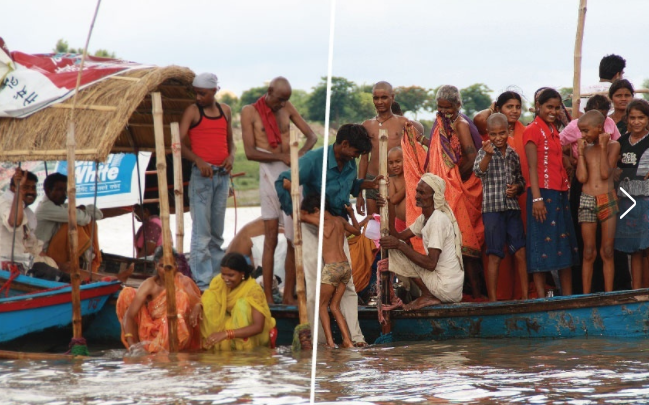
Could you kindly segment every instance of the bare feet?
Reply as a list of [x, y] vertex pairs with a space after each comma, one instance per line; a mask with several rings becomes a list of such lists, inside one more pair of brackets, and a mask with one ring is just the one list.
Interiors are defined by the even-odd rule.
[[409, 303], [411, 304], [404, 305], [403, 309], [406, 311], [416, 310], [424, 307], [429, 306], [441, 304], [441, 301], [433, 296], [428, 295], [424, 295]]
[[297, 305], [297, 301], [295, 298], [291, 297], [284, 297], [283, 300], [282, 304], [287, 305]]
[[116, 277], [121, 283], [126, 283], [129, 277], [133, 274], [134, 270], [135, 263], [131, 263], [129, 267], [125, 270], [119, 272]]
[[325, 343], [325, 347], [329, 348], [330, 349], [335, 349], [338, 347], [332, 342], [334, 341]]
[[364, 341], [358, 341], [353, 344], [353, 346], [358, 348], [367, 347], [368, 345], [369, 344]]
[[351, 341], [347, 340], [342, 342], [342, 347], [345, 348], [353, 348], [354, 346], [354, 345]]

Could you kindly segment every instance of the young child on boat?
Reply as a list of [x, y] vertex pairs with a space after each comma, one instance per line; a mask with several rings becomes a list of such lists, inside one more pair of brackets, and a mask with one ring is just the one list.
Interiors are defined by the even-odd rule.
[[[328, 310], [329, 306], [343, 337], [342, 346], [346, 348], [353, 347], [348, 325], [340, 309], [340, 304], [347, 285], [351, 278], [352, 273], [350, 264], [344, 252], [344, 240], [346, 231], [356, 235], [360, 235], [360, 230], [341, 217], [330, 214], [328, 210], [328, 203], [325, 202], [322, 251], [324, 266], [322, 270], [320, 289], [320, 299], [319, 303], [320, 319], [324, 332], [327, 346], [335, 349], [331, 328], [331, 323]], [[311, 194], [304, 199], [301, 205], [301, 218], [303, 222], [319, 226], [320, 222], [320, 204], [321, 198], [319, 194]]]
[[[388, 190], [390, 209], [390, 218], [394, 218], [394, 222], [395, 230], [400, 233], [405, 230], [407, 226], [406, 221], [406, 201], [405, 196], [406, 188], [403, 167], [403, 153], [401, 147], [396, 146], [388, 152], [388, 167], [390, 174], [389, 190]], [[394, 210], [394, 215], [391, 214]]]
[[603, 263], [603, 271], [605, 287], [605, 291], [609, 292], [613, 290], [614, 273], [614, 243], [618, 209], [617, 198], [614, 188], [613, 173], [619, 158], [620, 144], [616, 141], [611, 139], [611, 134], [604, 131], [605, 116], [599, 110], [590, 110], [580, 117], [578, 121], [578, 126], [582, 136], [578, 141], [578, 156], [576, 174], [577, 180], [583, 184], [579, 205], [578, 218], [581, 228], [583, 243], [582, 276], [583, 294], [591, 293], [593, 265], [597, 255], [596, 232], [599, 223], [602, 228], [602, 236], [600, 252]]
[[505, 246], [514, 255], [521, 282], [522, 299], [528, 299], [528, 281], [525, 250], [526, 240], [518, 197], [525, 189], [525, 181], [521, 170], [520, 157], [508, 143], [508, 139], [510, 130], [507, 118], [504, 114], [496, 113], [489, 116], [487, 120], [487, 131], [489, 139], [484, 142], [476, 157], [473, 170], [476, 176], [481, 179], [483, 186], [482, 214], [485, 230], [486, 252], [488, 256], [487, 285], [488, 296], [490, 301], [497, 301], [497, 285], [500, 261], [505, 257]]

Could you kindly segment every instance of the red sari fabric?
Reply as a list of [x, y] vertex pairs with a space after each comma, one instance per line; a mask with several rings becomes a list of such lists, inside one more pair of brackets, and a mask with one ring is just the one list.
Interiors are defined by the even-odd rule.
[[[424, 166], [426, 158], [426, 152], [422, 145], [416, 140], [415, 128], [408, 124], [405, 131], [401, 143], [403, 155], [403, 168], [406, 187], [406, 226], [412, 225], [421, 214], [421, 208], [416, 206], [415, 195], [414, 191], [424, 172]], [[423, 247], [423, 243], [421, 238], [415, 237], [410, 240], [415, 250], [422, 254], [428, 254]]]

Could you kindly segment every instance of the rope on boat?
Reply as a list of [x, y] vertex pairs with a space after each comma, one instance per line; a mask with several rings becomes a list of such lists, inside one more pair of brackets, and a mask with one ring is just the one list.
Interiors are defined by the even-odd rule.
[[8, 296], [12, 282], [21, 274], [19, 269], [17, 265], [13, 263], [9, 263], [8, 265], [10, 272], [10, 276], [6, 282], [0, 287], [0, 293], [4, 290], [5, 297], [9, 297]]

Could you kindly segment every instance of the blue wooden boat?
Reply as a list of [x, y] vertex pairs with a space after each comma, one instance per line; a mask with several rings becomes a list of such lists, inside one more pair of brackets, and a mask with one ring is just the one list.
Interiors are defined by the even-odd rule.
[[[392, 341], [423, 341], [462, 338], [559, 338], [597, 336], [633, 338], [642, 337], [649, 337], [649, 289], [632, 290], [517, 301], [446, 304], [408, 312], [400, 310], [390, 312], [392, 336]], [[381, 328], [377, 320], [377, 311], [375, 307], [359, 307], [360, 326], [368, 342], [373, 342], [381, 335]]]
[[[7, 298], [0, 298], [0, 342], [7, 342], [29, 334], [51, 328], [60, 328], [69, 326], [72, 322], [71, 286], [68, 284], [38, 279], [21, 275], [12, 281]], [[120, 283], [116, 281], [109, 282], [99, 282], [82, 285], [80, 291], [82, 317], [99, 312], [105, 305], [109, 297], [120, 289]], [[9, 272], [0, 270], [0, 285], [10, 278]]]

